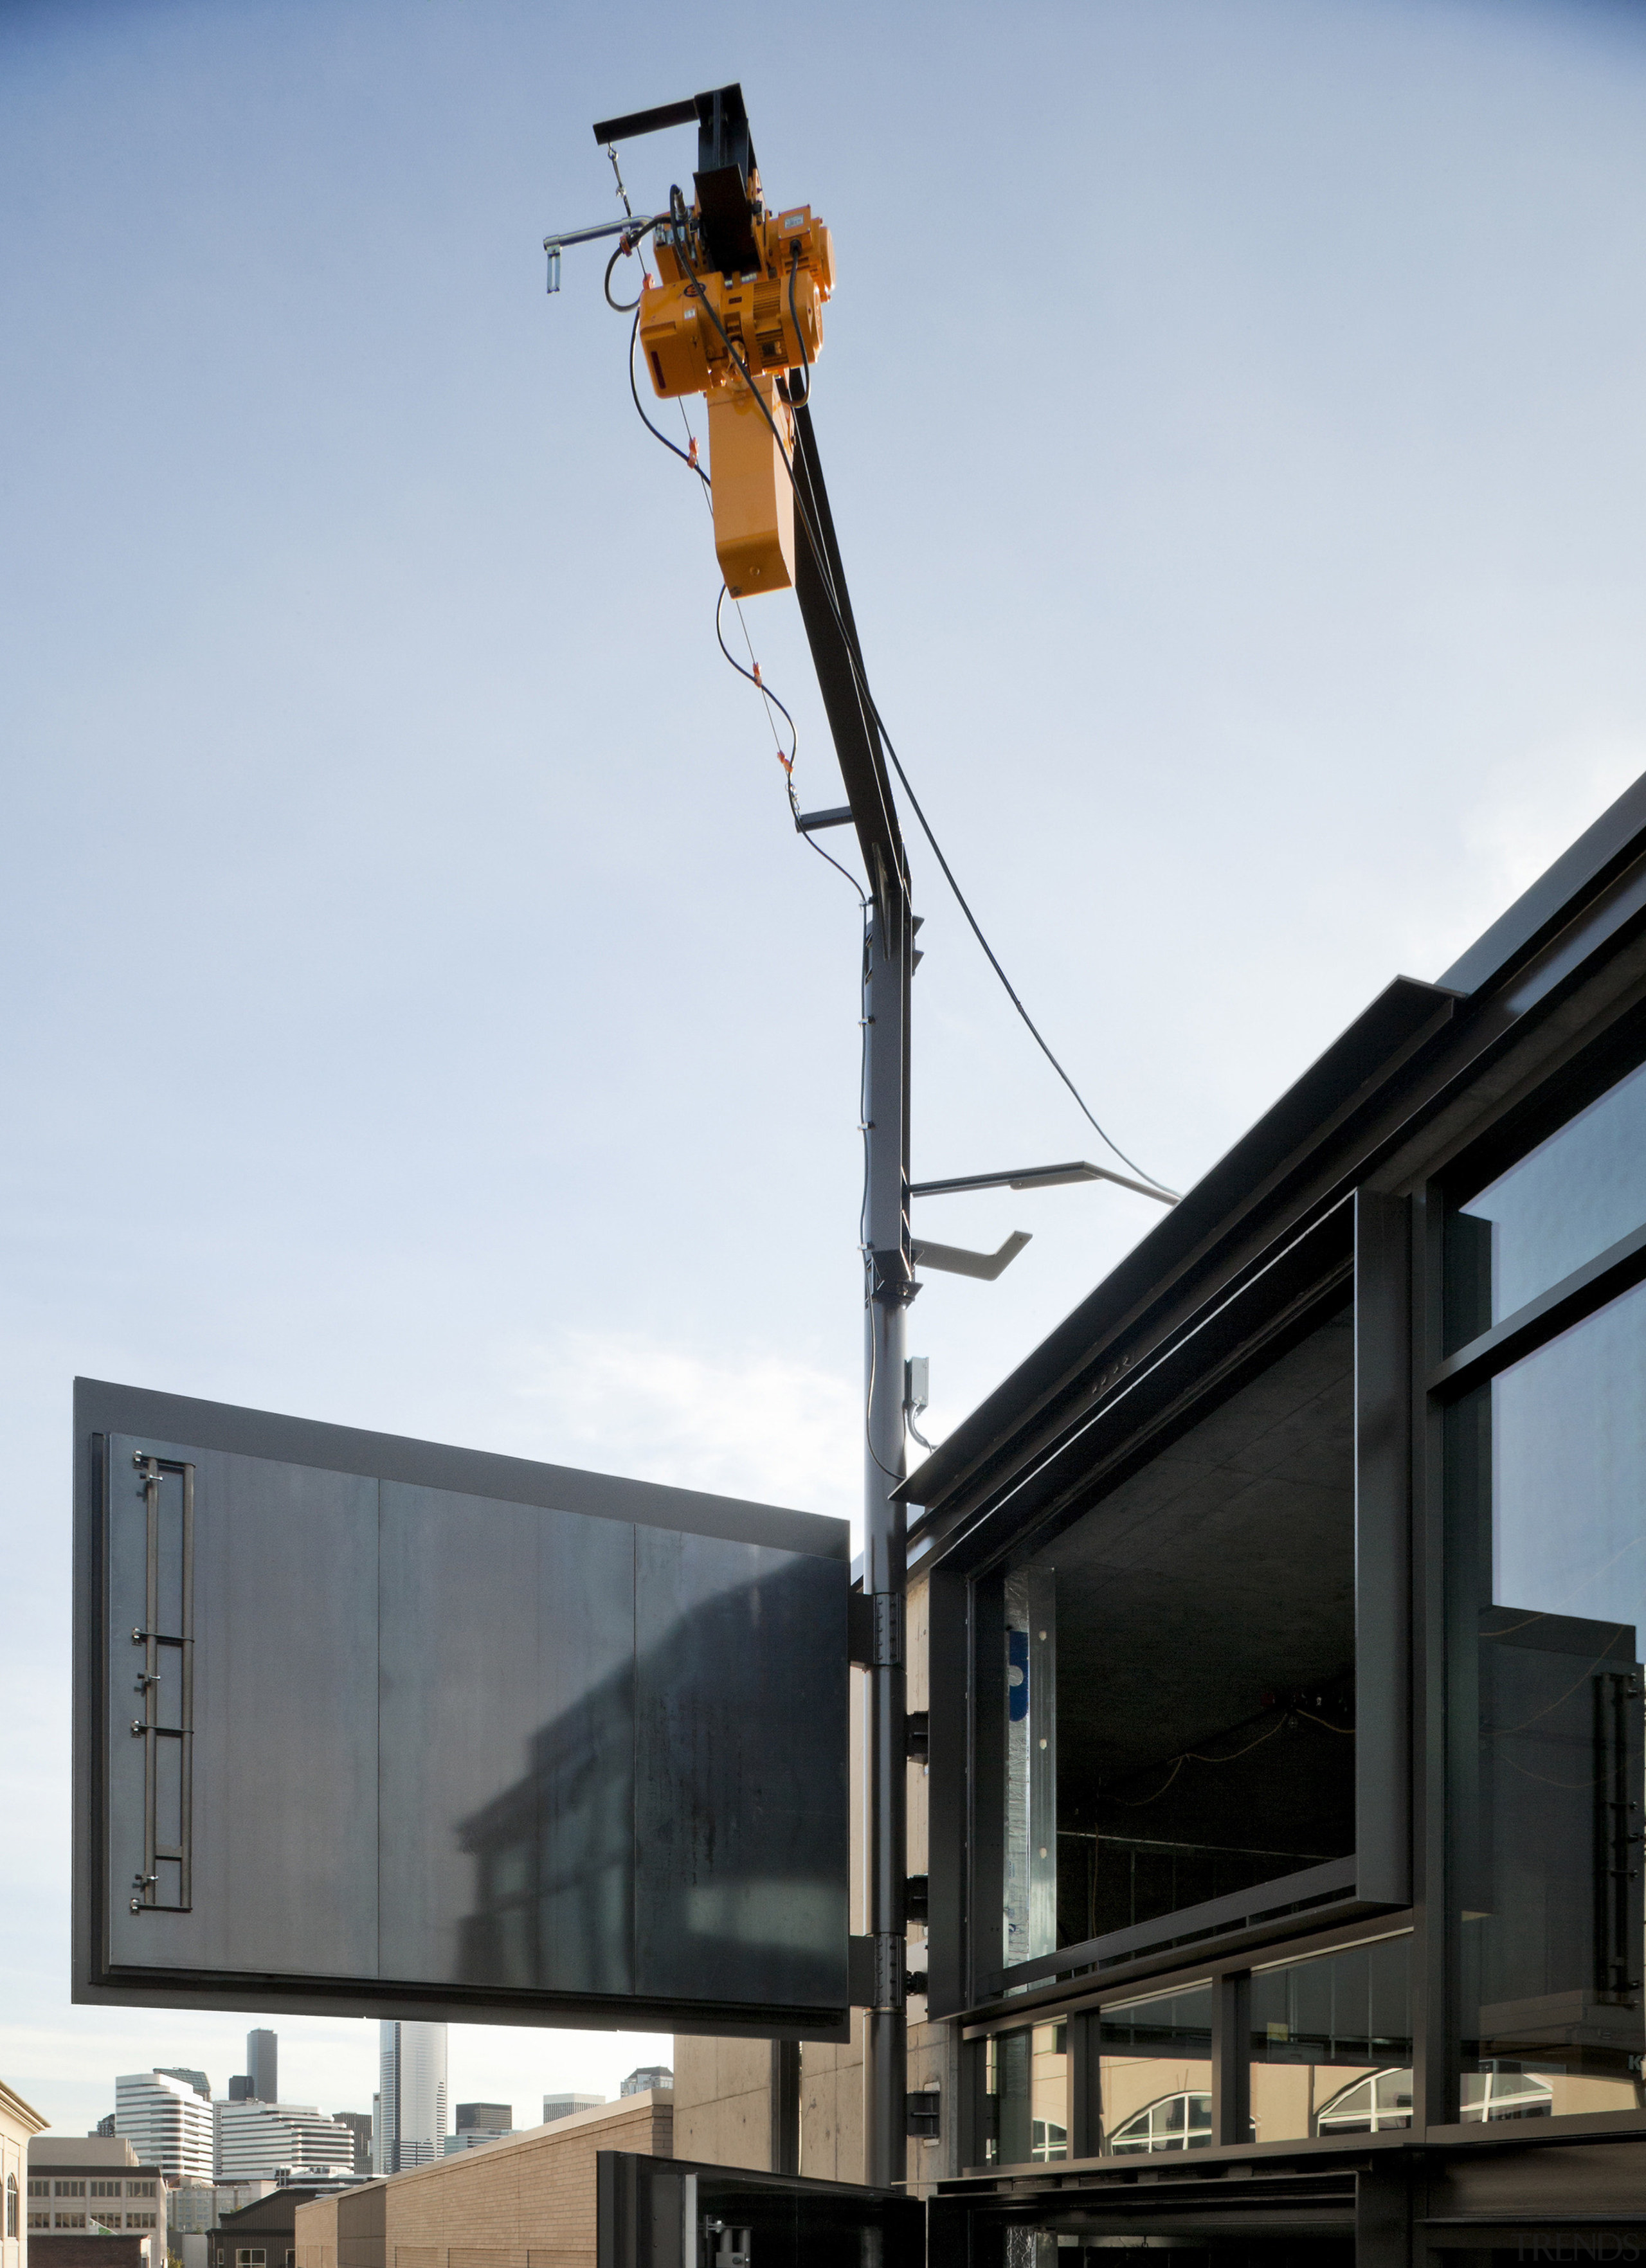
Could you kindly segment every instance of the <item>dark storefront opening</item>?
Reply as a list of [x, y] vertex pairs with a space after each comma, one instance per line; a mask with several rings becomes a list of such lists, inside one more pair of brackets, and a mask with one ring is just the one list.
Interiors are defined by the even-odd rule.
[[1177, 1432], [1080, 1518], [1004, 1577], [1006, 1745], [1005, 1949], [1008, 1967], [1352, 1856], [1354, 1846], [1354, 1426], [1353, 1302], [1343, 1293], [1294, 1320], [1227, 1382], [1214, 1407], [1202, 1399]]

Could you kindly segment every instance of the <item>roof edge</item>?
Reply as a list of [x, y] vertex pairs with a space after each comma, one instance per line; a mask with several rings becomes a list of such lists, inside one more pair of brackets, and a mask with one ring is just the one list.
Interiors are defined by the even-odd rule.
[[1482, 934], [1436, 981], [1442, 986], [1472, 996], [1501, 979], [1578, 910], [1578, 902], [1646, 848], [1646, 774], [1635, 781]]

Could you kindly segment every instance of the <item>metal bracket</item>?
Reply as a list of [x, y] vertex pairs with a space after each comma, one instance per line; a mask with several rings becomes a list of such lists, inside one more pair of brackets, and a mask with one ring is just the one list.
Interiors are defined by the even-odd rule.
[[901, 2011], [907, 1990], [904, 1941], [893, 1933], [872, 1935], [852, 1935], [848, 1940], [848, 1984], [850, 2005], [882, 2011]]
[[848, 1659], [865, 1668], [897, 1668], [904, 1662], [904, 1600], [900, 1594], [865, 1594], [855, 1591], [848, 1594]]
[[922, 1287], [913, 1273], [913, 1261], [919, 1256], [919, 1247], [912, 1247], [907, 1252], [898, 1248], [872, 1249], [872, 1298], [880, 1304], [907, 1305], [916, 1297]]
[[929, 1712], [926, 1711], [909, 1711], [905, 1716], [905, 1752], [909, 1761], [925, 1763], [929, 1761]]

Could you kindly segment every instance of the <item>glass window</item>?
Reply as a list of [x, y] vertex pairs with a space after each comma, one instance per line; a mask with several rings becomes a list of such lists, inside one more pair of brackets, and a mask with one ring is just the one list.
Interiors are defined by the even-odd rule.
[[1409, 1938], [1402, 1935], [1255, 1971], [1251, 1978], [1250, 2103], [1253, 2139], [1262, 2142], [1303, 2139], [1318, 2133], [1376, 2131], [1410, 2124], [1412, 2095]]
[[6, 2183], [5, 2214], [5, 2234], [8, 2238], [17, 2238], [19, 2233], [18, 2221], [19, 2206], [18, 2182], [14, 2174], [8, 2174]]
[[1211, 2061], [1212, 1987], [1203, 1984], [1174, 1992], [1105, 2006], [1096, 2019], [1099, 2076], [1100, 2151], [1112, 2155], [1207, 2146], [1211, 2140]]
[[1451, 1816], [1458, 1899], [1465, 2118], [1528, 2117], [1643, 2108], [1642, 1830], [1645, 1798], [1640, 1638], [1646, 1624], [1646, 1285], [1568, 1330], [1456, 1403], [1447, 1413], [1447, 1467], [1452, 1529], [1449, 1651]]
[[1624, 1079], [1449, 1216], [1447, 1226], [1447, 1338], [1449, 1352], [1491, 1327], [1636, 1229], [1646, 1218], [1646, 1065]]
[[235, 2268], [266, 2268], [266, 2250], [262, 2248], [238, 2248], [235, 2253]]
[[1006, 1685], [1004, 1934], [1008, 1965], [1134, 1926], [1351, 1854], [1354, 1846], [1354, 1506], [1352, 1309], [1347, 1300], [1325, 1319], [1298, 1324], [1293, 1341], [1004, 1580], [1004, 1654], [994, 1672]]
[[985, 2092], [990, 2099], [986, 2161], [1005, 2165], [1065, 2159], [1068, 2154], [1068, 2082], [1067, 2024], [1060, 2021], [1014, 2029], [992, 2036], [987, 2042]]

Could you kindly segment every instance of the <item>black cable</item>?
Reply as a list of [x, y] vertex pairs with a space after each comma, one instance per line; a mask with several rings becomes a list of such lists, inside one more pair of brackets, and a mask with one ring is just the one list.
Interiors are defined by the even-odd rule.
[[638, 316], [637, 312], [632, 329], [629, 363], [631, 394], [637, 411], [642, 422], [659, 441], [698, 475], [706, 490], [712, 486], [708, 474], [686, 450], [683, 450], [658, 428], [646, 413], [638, 394], [634, 372], [634, 350], [638, 341]]
[[613, 298], [610, 288], [612, 273], [619, 259], [630, 255], [633, 247], [625, 240], [620, 239], [617, 249], [613, 254], [605, 271], [604, 291], [608, 305], [616, 313], [634, 313], [640, 306], [640, 294], [634, 302], [618, 302]]
[[798, 749], [798, 729], [791, 712], [760, 677], [740, 663], [727, 646], [721, 627], [721, 614], [727, 592], [723, 583], [716, 607], [715, 622], [716, 636], [724, 657], [738, 674], [752, 685], [777, 709], [790, 726], [792, 747], [785, 766], [788, 799], [797, 829], [809, 848], [847, 881], [866, 909], [869, 902], [854, 875], [815, 841], [810, 832], [799, 827], [800, 812], [793, 779], [793, 767]]
[[[1135, 1173], [1166, 1195], [1176, 1195], [1124, 1152], [1102, 1126], [1031, 1018], [973, 914], [915, 794], [867, 681], [867, 673], [844, 618], [822, 544], [813, 526], [786, 447], [774, 417], [705, 292], [699, 288], [697, 296], [712, 322], [739, 375], [749, 387], [771, 431], [794, 494], [795, 509], [815, 561], [862, 700], [882, 738], [895, 770], [945, 879], [983, 952], [1030, 1035], [1101, 1140]], [[684, 199], [676, 187], [670, 191], [671, 213], [679, 235]]]
[[801, 406], [809, 401], [811, 389], [811, 373], [808, 356], [795, 306], [794, 290], [798, 262], [798, 250], [792, 256], [788, 286], [788, 299], [792, 321], [800, 347], [805, 379], [804, 390], [798, 395], [794, 393], [792, 374], [788, 389], [788, 398], [792, 407]]

